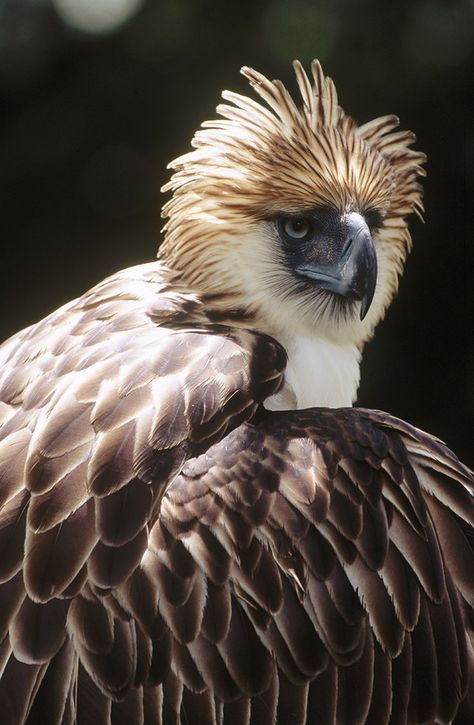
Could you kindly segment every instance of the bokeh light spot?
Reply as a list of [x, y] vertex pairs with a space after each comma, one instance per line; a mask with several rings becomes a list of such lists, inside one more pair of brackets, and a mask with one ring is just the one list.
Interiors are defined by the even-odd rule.
[[118, 29], [138, 11], [144, 0], [53, 0], [56, 11], [63, 22], [75, 30], [92, 34], [104, 34], [111, 33]]

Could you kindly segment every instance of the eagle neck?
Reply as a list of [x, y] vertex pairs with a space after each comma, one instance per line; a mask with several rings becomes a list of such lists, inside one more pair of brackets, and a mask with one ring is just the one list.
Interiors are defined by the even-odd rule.
[[360, 363], [361, 355], [356, 345], [314, 335], [294, 334], [283, 339], [278, 335], [274, 335], [285, 348], [288, 356], [284, 387], [280, 392], [267, 400], [264, 406], [272, 410], [285, 409], [298, 409], [312, 407], [344, 407], [351, 406], [355, 400], [360, 379]]

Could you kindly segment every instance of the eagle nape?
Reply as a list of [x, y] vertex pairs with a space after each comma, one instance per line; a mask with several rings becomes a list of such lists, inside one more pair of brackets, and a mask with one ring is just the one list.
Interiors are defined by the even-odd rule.
[[296, 60], [297, 103], [282, 84], [246, 67], [241, 70], [262, 102], [226, 91], [216, 120], [205, 122], [193, 139], [193, 150], [172, 162], [159, 260], [120, 271], [0, 345], [0, 719], [3, 725], [322, 725], [474, 723], [474, 476], [440, 440], [386, 413], [354, 407], [362, 351], [394, 297], [411, 240], [406, 217], [422, 211], [420, 180], [425, 156], [413, 148], [413, 133], [395, 130], [399, 119], [388, 115], [358, 126], [339, 106], [335, 86], [314, 60], [309, 76]]

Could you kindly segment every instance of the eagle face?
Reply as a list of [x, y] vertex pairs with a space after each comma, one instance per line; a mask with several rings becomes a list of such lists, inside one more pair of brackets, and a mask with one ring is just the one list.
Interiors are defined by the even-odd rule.
[[343, 301], [360, 300], [360, 315], [361, 321], [366, 315], [374, 295], [377, 276], [377, 258], [370, 230], [364, 217], [356, 212], [340, 213], [333, 210], [315, 211], [311, 212], [278, 216], [276, 222], [277, 230], [290, 273], [299, 281], [300, 294], [313, 289], [333, 293], [331, 298], [320, 294], [321, 305], [329, 306], [331, 315], [352, 315], [354, 305], [349, 305]]
[[333, 82], [324, 76], [318, 61], [311, 64], [311, 80], [297, 61], [294, 65], [302, 105], [297, 105], [280, 81], [271, 81], [249, 67], [241, 70], [266, 106], [239, 94], [223, 92], [226, 102], [216, 108], [222, 119], [205, 122], [192, 141], [194, 150], [171, 163], [175, 173], [164, 189], [175, 193], [164, 208], [165, 238], [160, 251], [160, 257], [198, 292], [223, 310], [238, 309], [252, 321], [252, 326], [277, 338], [287, 349], [296, 333], [362, 349], [393, 297], [411, 241], [405, 218], [411, 212], [422, 213], [421, 192], [418, 182], [425, 155], [409, 148], [415, 138], [411, 132], [392, 132], [399, 122], [395, 116], [385, 116], [359, 127], [339, 106]]

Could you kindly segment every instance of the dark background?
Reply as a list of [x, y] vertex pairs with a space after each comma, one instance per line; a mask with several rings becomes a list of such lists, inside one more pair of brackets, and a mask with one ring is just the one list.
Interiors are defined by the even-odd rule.
[[361, 122], [392, 111], [401, 117], [402, 127], [417, 131], [418, 145], [429, 157], [425, 194], [426, 224], [412, 219], [413, 248], [397, 299], [364, 355], [359, 404], [384, 409], [440, 436], [465, 460], [473, 464], [471, 443], [473, 424], [472, 345], [472, 215], [468, 220], [467, 189], [474, 166], [474, 135], [468, 109], [473, 88], [474, 6], [472, 0], [426, 0], [384, 3], [366, 0], [258, 0], [237, 3], [191, 0], [0, 0], [0, 87], [2, 110], [0, 117], [1, 339], [33, 322], [117, 269], [153, 259], [160, 237], [160, 186], [168, 177], [166, 162], [188, 149], [190, 137], [202, 120], [213, 116], [222, 87], [248, 92], [237, 69], [247, 63], [295, 88], [290, 62], [296, 56], [307, 64], [314, 56], [321, 59], [325, 71], [334, 78], [343, 108]]

